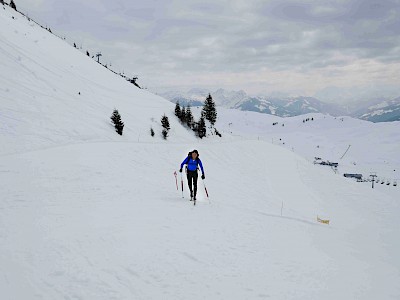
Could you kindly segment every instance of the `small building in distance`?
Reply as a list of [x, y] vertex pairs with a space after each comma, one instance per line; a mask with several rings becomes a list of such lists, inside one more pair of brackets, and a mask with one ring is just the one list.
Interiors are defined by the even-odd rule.
[[356, 181], [362, 181], [362, 174], [357, 174], [345, 173], [343, 176], [347, 178], [354, 178], [358, 180]]

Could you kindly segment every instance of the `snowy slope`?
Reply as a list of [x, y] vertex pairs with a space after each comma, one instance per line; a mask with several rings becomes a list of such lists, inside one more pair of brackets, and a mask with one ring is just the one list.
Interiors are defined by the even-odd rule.
[[[258, 113], [219, 109], [219, 120], [217, 126], [223, 133], [231, 133], [241, 138], [261, 139], [284, 147], [299, 154], [311, 162], [317, 157], [334, 162], [339, 162], [339, 173], [361, 173], [367, 177], [373, 172], [377, 172], [378, 176], [391, 182], [400, 181], [400, 122], [380, 123], [374, 123], [347, 117], [336, 118], [328, 115], [316, 114], [311, 114], [289, 118], [282, 118]], [[310, 121], [303, 122], [306, 118]], [[345, 153], [350, 144], [350, 149]], [[274, 127], [273, 123], [278, 123]]]
[[[172, 129], [170, 133], [171, 140], [190, 140], [192, 136], [179, 126], [171, 113], [173, 105], [161, 98], [145, 91], [136, 88], [66, 43], [7, 7], [7, 11], [1, 10], [0, 47], [1, 70], [0, 77], [1, 82], [0, 97], [1, 101], [0, 128], [4, 142], [0, 146], [0, 153], [14, 153], [39, 148], [57, 146], [61, 144], [100, 140], [129, 141], [153, 141], [149, 133], [152, 125], [159, 138], [161, 130], [160, 123], [161, 116], [165, 113], [170, 117]], [[111, 127], [109, 118], [114, 108], [118, 109], [125, 124], [125, 133], [123, 137], [116, 136]]]
[[[205, 198], [204, 192], [200, 189], [198, 206], [194, 207], [186, 199], [182, 199], [176, 190], [172, 172], [188, 145], [144, 145], [114, 143], [75, 145], [7, 157], [1, 164], [2, 173], [1, 186], [3, 193], [0, 233], [2, 241], [1, 259], [2, 271], [1, 289], [8, 299], [51, 299], [65, 298], [100, 299], [227, 299], [265, 298], [282, 299], [355, 299], [393, 299], [399, 296], [399, 231], [399, 202], [357, 184], [318, 170], [299, 157], [267, 143], [254, 141], [212, 144], [200, 148], [207, 174], [207, 187], [211, 196], [211, 205]], [[332, 221], [328, 226], [314, 222], [317, 214]], [[171, 159], [156, 160], [160, 152]], [[279, 215], [283, 201], [283, 216]], [[154, 160], [158, 165], [155, 173]]]
[[[97, 64], [60, 40], [6, 8], [0, 11], [0, 115], [1, 119], [0, 142], [0, 291], [3, 299], [261, 299], [396, 299], [400, 297], [399, 220], [400, 205], [396, 196], [345, 179], [325, 169], [316, 167], [298, 153], [255, 137], [263, 129], [256, 117], [240, 112], [227, 124], [230, 114], [221, 112], [218, 126], [241, 133], [226, 134], [220, 139], [198, 140], [172, 118], [174, 105], [166, 100], [136, 88]], [[189, 150], [198, 149], [205, 168], [210, 199], [206, 198], [200, 181], [198, 206], [194, 207], [187, 199], [188, 191], [185, 183], [184, 200], [177, 189], [173, 174]], [[126, 125], [123, 137], [115, 133], [108, 120], [114, 107], [119, 108]], [[171, 117], [171, 135], [167, 143], [159, 137], [159, 118], [164, 112]], [[317, 215], [332, 220], [329, 226], [316, 222]], [[153, 140], [148, 132], [153, 125], [158, 134]]]

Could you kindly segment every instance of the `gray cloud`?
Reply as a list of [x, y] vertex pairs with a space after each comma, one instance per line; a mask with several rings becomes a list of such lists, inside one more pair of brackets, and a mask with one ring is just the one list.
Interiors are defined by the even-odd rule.
[[154, 88], [167, 86], [176, 87], [199, 85], [243, 89], [250, 92], [295, 91], [310, 95], [328, 90], [333, 86], [339, 88], [349, 88], [349, 81], [359, 86], [382, 85], [382, 93], [388, 90], [387, 86], [400, 86], [400, 44], [400, 0], [373, 1], [369, 0], [304, 1], [258, 0], [216, 0], [210, 1], [160, 0], [139, 1], [117, 0], [113, 1], [99, 0], [77, 1], [40, 0], [40, 5], [34, 4], [29, 0], [18, 0], [19, 8], [51, 26], [55, 32], [59, 32], [93, 50], [103, 50], [104, 58], [112, 62], [115, 68], [138, 74], [147, 86]]

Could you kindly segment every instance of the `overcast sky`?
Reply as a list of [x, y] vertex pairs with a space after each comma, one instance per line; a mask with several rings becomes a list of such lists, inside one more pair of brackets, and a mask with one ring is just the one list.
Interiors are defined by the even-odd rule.
[[104, 62], [112, 64], [112, 68], [118, 71], [124, 70], [127, 75], [139, 75], [139, 82], [153, 91], [178, 90], [194, 87], [223, 88], [246, 91], [251, 94], [266, 94], [281, 93], [295, 95], [317, 96], [323, 100], [338, 101], [379, 96], [400, 97], [400, 0], [339, 0], [335, 1], [235, 0], [203, 0], [199, 1], [185, 0], [84, 0], [15, 0], [18, 8], [43, 24], [50, 26], [53, 32], [66, 36], [68, 41], [75, 42], [91, 52], [102, 51]]

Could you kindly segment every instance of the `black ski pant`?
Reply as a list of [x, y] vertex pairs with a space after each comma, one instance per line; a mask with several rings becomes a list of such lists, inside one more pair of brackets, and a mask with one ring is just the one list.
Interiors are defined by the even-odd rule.
[[[198, 174], [197, 170], [195, 171], [189, 171], [188, 169], [187, 173], [187, 177], [188, 181], [189, 189], [191, 193], [192, 196], [192, 193], [195, 197], [197, 193], [197, 188]], [[193, 188], [192, 187], [192, 182], [193, 184]], [[194, 191], [193, 189], [194, 188]]]

